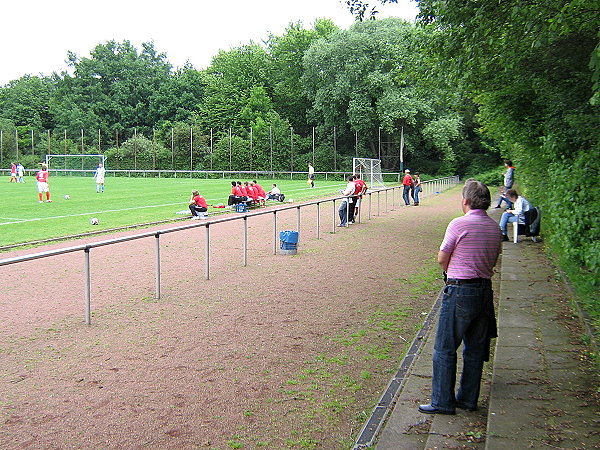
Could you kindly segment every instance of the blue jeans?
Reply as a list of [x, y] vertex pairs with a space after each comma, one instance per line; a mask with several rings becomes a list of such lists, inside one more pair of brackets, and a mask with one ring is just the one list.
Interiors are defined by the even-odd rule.
[[418, 186], [414, 188], [414, 197], [413, 195], [414, 201], [415, 203], [419, 203], [419, 193], [421, 189], [420, 186]]
[[[506, 194], [501, 194], [498, 202], [497, 207], [501, 207], [503, 201], [506, 202], [507, 206], [509, 209], [513, 208], [513, 204], [512, 203], [505, 195]], [[508, 188], [505, 189], [508, 190]]]
[[[342, 226], [346, 226], [349, 212], [348, 209], [348, 199], [344, 198], [339, 208], [340, 225]], [[352, 220], [352, 218], [349, 219]]]
[[404, 185], [403, 196], [404, 201], [406, 206], [409, 206], [410, 204], [409, 194], [411, 189], [410, 185]]
[[508, 223], [517, 222], [519, 219], [519, 217], [511, 213], [505, 212], [502, 215], [500, 222], [500, 226], [503, 235], [507, 235], [507, 225]]
[[[483, 364], [489, 348], [489, 320], [490, 314], [493, 309], [493, 293], [491, 287], [491, 283], [488, 281], [481, 284], [461, 285], [448, 285], [444, 290], [433, 354], [432, 396], [431, 405], [447, 412], [454, 412], [456, 400], [471, 408], [475, 408], [478, 402]], [[463, 359], [463, 369], [457, 395], [455, 393], [457, 356], [456, 352], [462, 342], [464, 342]]]

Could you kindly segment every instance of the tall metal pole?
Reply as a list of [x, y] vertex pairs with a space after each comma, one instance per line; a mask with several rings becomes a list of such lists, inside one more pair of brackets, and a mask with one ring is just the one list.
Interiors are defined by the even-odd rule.
[[213, 166], [213, 128], [211, 128], [210, 131], [210, 169], [212, 172]]
[[334, 125], [333, 132], [334, 150], [334, 171], [337, 171], [337, 143], [336, 128]]
[[293, 131], [293, 127], [291, 127], [290, 132], [290, 157], [291, 165], [290, 167], [292, 173], [293, 171]]
[[16, 160], [20, 159], [18, 157], [19, 148], [18, 150], [18, 132], [16, 128], [15, 129], [15, 158]]
[[[190, 129], [190, 172], [194, 169], [193, 168], [193, 126], [191, 126]], [[190, 178], [191, 176], [191, 172], [190, 174]]]
[[378, 130], [378, 158], [381, 162], [381, 127], [379, 127]]
[[230, 126], [229, 131], [229, 171], [233, 170], [232, 169], [232, 130]]
[[250, 127], [250, 170], [252, 170], [253, 164], [253, 129], [254, 128]]
[[137, 128], [134, 128], [134, 170], [137, 170]]
[[313, 125], [312, 130], [312, 164], [314, 167], [315, 161], [315, 128]]
[[270, 125], [269, 129], [269, 133], [270, 149], [270, 166], [271, 174], [273, 171], [273, 147], [272, 132], [272, 128]]
[[48, 143], [47, 141], [48, 149], [48, 154], [51, 154], [51, 132], [49, 128], [47, 131], [47, 133], [48, 139], [47, 137]]
[[81, 129], [81, 153], [84, 154], [85, 154], [84, 143], [84, 131], [85, 130]]
[[100, 129], [98, 129], [98, 153], [100, 154], [102, 153], [101, 148], [101, 136]]
[[175, 170], [174, 161], [174, 129], [172, 126], [171, 131], [171, 148], [172, 170]]
[[31, 145], [32, 157], [34, 154], [34, 131], [32, 128], [31, 133]]

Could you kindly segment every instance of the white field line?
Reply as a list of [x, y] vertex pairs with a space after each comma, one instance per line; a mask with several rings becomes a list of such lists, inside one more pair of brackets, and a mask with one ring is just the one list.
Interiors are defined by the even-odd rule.
[[[0, 220], [11, 220], [7, 222], [0, 223], [0, 226], [45, 220], [60, 219], [65, 218], [86, 216], [114, 212], [118, 212], [143, 209], [160, 207], [181, 205], [182, 204], [187, 204], [187, 202], [176, 202], [178, 203], [173, 203], [157, 205], [150, 205], [127, 208], [96, 211], [74, 214], [47, 217], [45, 218], [20, 219], [14, 218], [0, 218]], [[287, 192], [298, 192], [306, 190], [312, 190], [318, 188], [303, 188]], [[207, 203], [218, 201], [223, 199], [207, 199]], [[324, 186], [321, 188], [328, 188], [340, 186], [339, 183], [338, 185]]]

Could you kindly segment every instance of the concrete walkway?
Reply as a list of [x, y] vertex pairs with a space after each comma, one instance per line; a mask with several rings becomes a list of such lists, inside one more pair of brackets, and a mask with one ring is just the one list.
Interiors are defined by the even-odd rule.
[[[493, 361], [484, 365], [484, 376], [478, 412], [469, 412], [458, 409], [455, 416], [420, 414], [417, 409], [418, 405], [430, 401], [432, 353], [436, 326], [422, 338], [427, 339], [414, 361], [387, 422], [379, 433], [376, 446], [377, 450], [451, 448], [496, 449], [564, 448], [575, 449], [600, 448], [600, 402], [597, 390], [600, 383], [598, 375], [585, 356], [591, 349], [583, 345], [581, 321], [570, 304], [569, 292], [544, 253], [543, 245], [526, 238], [516, 244], [505, 241], [498, 276], [493, 280], [498, 299], [498, 334]], [[491, 210], [489, 214], [497, 220], [500, 216], [500, 210]]]

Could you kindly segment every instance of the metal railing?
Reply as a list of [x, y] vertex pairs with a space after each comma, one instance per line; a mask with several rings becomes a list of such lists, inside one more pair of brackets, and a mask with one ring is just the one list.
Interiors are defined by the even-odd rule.
[[[297, 215], [296, 231], [300, 232], [301, 220], [301, 209], [310, 206], [316, 206], [316, 237], [320, 240], [321, 226], [321, 204], [332, 203], [333, 209], [332, 233], [336, 233], [337, 211], [336, 202], [347, 197], [340, 196], [332, 198], [248, 213], [241, 215], [230, 215], [216, 218], [202, 222], [188, 224], [171, 228], [104, 240], [92, 243], [79, 245], [14, 257], [0, 260], [0, 266], [8, 265], [70, 253], [83, 251], [84, 255], [85, 301], [85, 324], [91, 324], [91, 281], [90, 254], [92, 249], [109, 245], [151, 237], [155, 237], [155, 298], [160, 300], [161, 292], [161, 276], [160, 237], [165, 234], [203, 227], [205, 228], [205, 279], [210, 280], [210, 228], [217, 224], [239, 220], [244, 220], [242, 265], [247, 267], [248, 259], [248, 220], [261, 215], [272, 214], [273, 218], [273, 254], [277, 254], [278, 233], [277, 228], [277, 214], [283, 211], [296, 209]], [[372, 218], [373, 198], [375, 194], [377, 216], [381, 214], [381, 207], [380, 202], [382, 193], [385, 212], [387, 212], [389, 204], [388, 194], [391, 190], [391, 204], [396, 205], [395, 194], [396, 190], [403, 190], [402, 185], [371, 191], [362, 196], [368, 198], [368, 221]], [[421, 191], [423, 196], [435, 195], [453, 186], [459, 182], [458, 176], [452, 176], [423, 182]], [[358, 220], [360, 224], [363, 206], [359, 210]], [[346, 226], [350, 223], [346, 219]], [[400, 202], [403, 197], [400, 193]]]

